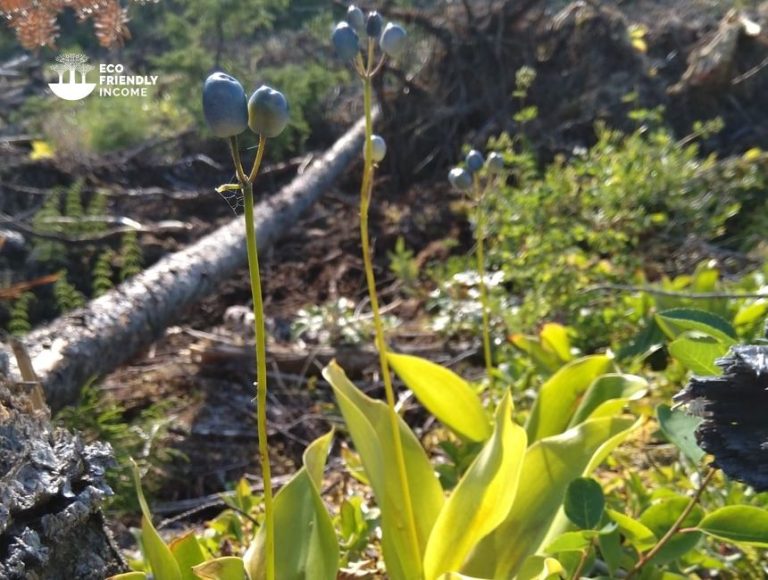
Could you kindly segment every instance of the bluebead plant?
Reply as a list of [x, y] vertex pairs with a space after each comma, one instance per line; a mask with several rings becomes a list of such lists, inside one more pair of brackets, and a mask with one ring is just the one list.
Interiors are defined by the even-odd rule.
[[484, 251], [487, 234], [485, 210], [483, 206], [484, 193], [488, 187], [493, 186], [495, 178], [504, 171], [504, 159], [498, 152], [491, 152], [486, 160], [479, 151], [472, 149], [466, 156], [464, 162], [465, 168], [455, 167], [449, 171], [448, 179], [453, 188], [461, 192], [470, 194], [475, 207], [476, 263], [482, 315], [482, 337], [485, 366], [489, 379], [493, 371], [493, 359], [490, 334], [490, 310], [487, 287], [485, 281], [485, 258]]
[[[370, 398], [351, 383], [340, 366], [333, 361], [322, 371], [332, 388], [381, 513], [382, 549], [388, 577], [394, 580], [448, 580], [452, 578], [514, 578], [522, 570], [521, 578], [548, 577], [558, 561], [538, 555], [547, 537], [556, 537], [566, 523], [558, 515], [564, 491], [569, 481], [589, 472], [640, 423], [629, 416], [614, 416], [627, 400], [628, 391], [639, 392], [644, 386], [618, 375], [611, 393], [600, 387], [586, 407], [578, 401], [593, 381], [613, 368], [611, 357], [603, 355], [574, 361], [546, 384], [525, 428], [514, 422], [511, 392], [506, 392], [490, 417], [474, 387], [447, 368], [417, 357], [390, 352], [382, 331], [368, 233], [368, 214], [376, 166], [385, 154], [384, 142], [372, 134], [371, 81], [387, 57], [402, 54], [407, 33], [397, 24], [385, 24], [376, 12], [366, 16], [355, 6], [349, 8], [344, 22], [337, 23], [331, 38], [339, 58], [352, 63], [362, 81], [366, 128], [363, 156], [364, 162], [360, 196], [360, 231], [364, 265], [373, 315], [386, 402]], [[390, 368], [431, 412], [469, 452], [468, 467], [459, 474], [454, 489], [444, 490], [420, 441], [397, 412]], [[487, 171], [482, 155], [475, 151], [466, 162], [475, 172], [459, 167], [450, 173], [451, 184], [462, 190], [477, 188], [483, 171], [491, 177], [504, 168], [498, 155], [489, 156]], [[613, 399], [610, 413], [597, 410], [608, 399]]]

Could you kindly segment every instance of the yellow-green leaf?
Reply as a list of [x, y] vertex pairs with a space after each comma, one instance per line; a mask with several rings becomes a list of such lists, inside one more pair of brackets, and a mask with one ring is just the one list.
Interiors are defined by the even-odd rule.
[[193, 568], [195, 578], [199, 578], [203, 580], [247, 580], [244, 564], [242, 559], [237, 557], [222, 557], [199, 564]]
[[526, 559], [515, 580], [548, 580], [554, 578], [560, 578], [565, 572], [565, 570], [558, 560], [554, 558], [538, 555], [534, 555]]
[[754, 506], [742, 505], [733, 505], [719, 508], [702, 519], [698, 526], [699, 529], [709, 535], [725, 541], [742, 544], [747, 544], [762, 547], [768, 547], [768, 511]]
[[431, 530], [444, 502], [443, 492], [433, 469], [420, 442], [401, 418], [397, 418], [405, 459], [408, 489], [415, 512], [416, 532], [419, 546], [413, 546], [409, 539], [407, 515], [403, 508], [403, 501], [396, 467], [397, 463], [393, 439], [390, 410], [386, 404], [366, 396], [351, 383], [342, 370], [334, 360], [323, 371], [323, 375], [332, 386], [349, 432], [356, 449], [360, 456], [381, 512], [383, 553], [389, 577], [393, 580], [410, 579], [418, 575], [422, 566], [422, 558]]
[[[640, 422], [628, 417], [590, 419], [561, 434], [541, 439], [529, 447], [526, 452], [516, 498], [512, 508], [503, 523], [479, 543], [462, 571], [471, 574], [495, 578], [513, 578], [528, 557], [540, 551], [562, 531], [556, 519], [561, 508], [566, 489], [573, 479], [590, 473]], [[568, 523], [563, 514], [563, 523]]]
[[425, 407], [440, 421], [458, 434], [474, 441], [484, 441], [491, 435], [490, 422], [476, 393], [466, 381], [450, 370], [425, 359], [416, 356], [388, 353], [387, 357], [393, 369], [405, 384]]
[[572, 361], [559, 370], [543, 384], [531, 411], [526, 427], [530, 444], [542, 438], [561, 433], [567, 428], [580, 402], [582, 396], [597, 377], [609, 371], [612, 366], [612, 358], [606, 355], [594, 355]]
[[124, 573], [112, 576], [106, 579], [109, 580], [145, 580], [149, 577], [143, 572], [134, 571], [132, 572]]
[[142, 513], [142, 543], [146, 558], [155, 577], [164, 580], [182, 580], [181, 571], [170, 549], [163, 541], [151, 521], [151, 514], [142, 489], [138, 466], [131, 460], [133, 474], [136, 491]]
[[627, 374], [604, 374], [595, 379], [584, 394], [579, 405], [570, 422], [570, 426], [574, 426], [589, 418], [595, 418], [599, 416], [616, 416], [628, 401], [640, 398], [647, 392], [648, 382], [641, 377]]
[[543, 344], [556, 354], [559, 359], [563, 362], [567, 362], [572, 359], [570, 339], [569, 340], [567, 328], [557, 323], [546, 323], [540, 332], [540, 336]]
[[193, 573], [192, 568], [205, 560], [205, 556], [199, 542], [193, 532], [189, 532], [171, 541], [169, 548], [171, 552], [178, 563], [181, 574], [182, 580], [196, 580], [197, 576]]
[[[303, 454], [303, 466], [276, 495], [274, 501], [275, 529], [275, 555], [276, 577], [282, 580], [333, 580], [337, 576], [339, 561], [339, 549], [333, 524], [320, 495], [320, 490], [325, 462], [333, 437], [333, 430], [310, 444]], [[261, 526], [243, 558], [250, 580], [261, 580], [266, 577], [266, 529]]]
[[459, 569], [476, 543], [499, 525], [505, 518], [514, 501], [527, 442], [525, 430], [511, 419], [512, 406], [511, 397], [508, 392], [497, 409], [494, 429], [492, 435], [459, 482], [441, 511], [430, 535], [424, 559], [425, 578], [434, 578], [447, 571]]
[[617, 524], [620, 531], [624, 535], [628, 542], [638, 550], [644, 551], [654, 546], [658, 540], [655, 534], [650, 529], [640, 522], [622, 513], [610, 509], [606, 509], [607, 515]]

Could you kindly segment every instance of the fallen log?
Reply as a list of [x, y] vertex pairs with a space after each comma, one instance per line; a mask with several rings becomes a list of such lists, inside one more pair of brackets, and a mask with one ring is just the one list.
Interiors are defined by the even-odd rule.
[[[64, 315], [46, 326], [32, 331], [23, 340], [29, 352], [33, 366], [44, 388], [48, 404], [54, 412], [77, 400], [81, 387], [91, 379], [109, 372], [128, 360], [161, 336], [166, 327], [176, 321], [188, 308], [215, 291], [219, 284], [247, 264], [244, 219], [238, 218], [187, 248], [163, 258], [153, 266], [81, 308]], [[323, 155], [276, 195], [258, 205], [254, 212], [259, 247], [262, 252], [284, 234], [342, 172], [361, 151], [364, 138], [364, 123], [359, 121]]]

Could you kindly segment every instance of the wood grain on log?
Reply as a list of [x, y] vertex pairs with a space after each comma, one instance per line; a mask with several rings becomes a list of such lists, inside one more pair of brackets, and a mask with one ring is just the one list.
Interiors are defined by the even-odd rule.
[[[107, 373], [128, 360], [161, 336], [165, 328], [179, 318], [188, 308], [215, 291], [219, 284], [247, 264], [244, 220], [239, 217], [186, 249], [165, 257], [153, 266], [82, 308], [68, 313], [44, 327], [34, 330], [24, 338], [35, 369], [44, 387], [49, 405], [54, 412], [76, 401], [81, 387], [93, 377]], [[259, 247], [262, 252], [290, 228], [296, 221], [361, 152], [364, 138], [364, 124], [360, 120], [324, 155], [313, 162], [307, 170], [270, 199], [259, 204], [255, 210], [256, 227]]]

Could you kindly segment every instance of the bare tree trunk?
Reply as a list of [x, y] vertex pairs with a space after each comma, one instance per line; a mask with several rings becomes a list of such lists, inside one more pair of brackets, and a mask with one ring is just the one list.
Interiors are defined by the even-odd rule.
[[[67, 314], [24, 337], [34, 368], [44, 387], [49, 405], [54, 412], [76, 401], [81, 387], [92, 377], [107, 373], [128, 360], [161, 336], [165, 328], [176, 320], [191, 306], [216, 290], [219, 284], [247, 264], [244, 220], [239, 217], [186, 249], [165, 257], [153, 266], [82, 308]], [[295, 179], [272, 198], [258, 205], [255, 210], [256, 227], [259, 247], [262, 252], [291, 227], [300, 216], [361, 152], [364, 138], [364, 125], [362, 120], [353, 126], [325, 155], [311, 164], [307, 171]]]

